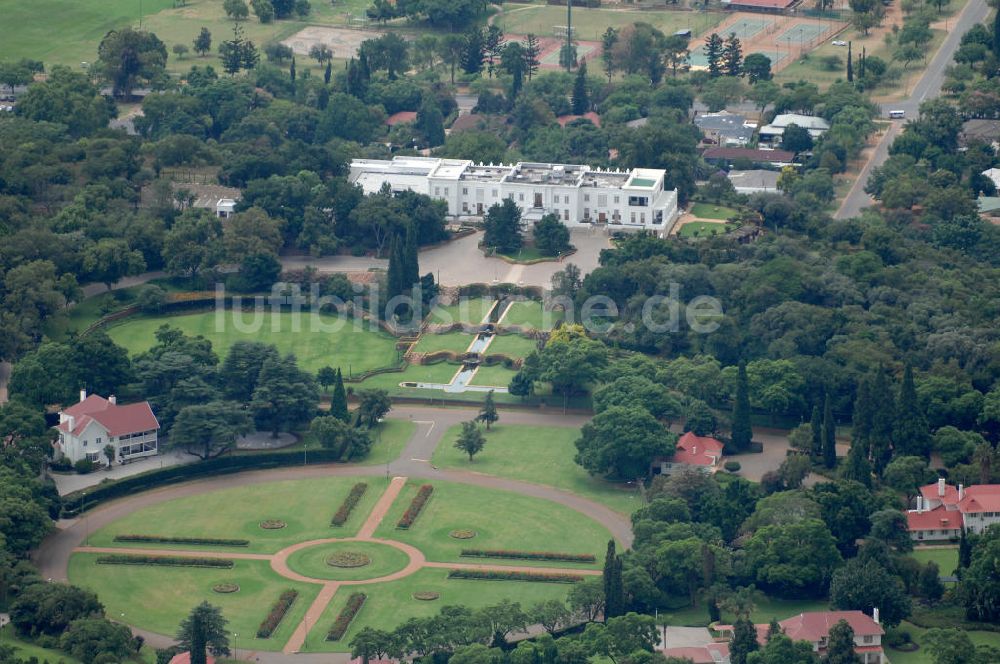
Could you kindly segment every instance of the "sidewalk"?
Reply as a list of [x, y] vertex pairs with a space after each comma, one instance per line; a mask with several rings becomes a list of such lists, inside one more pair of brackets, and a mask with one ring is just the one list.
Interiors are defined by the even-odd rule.
[[155, 456], [146, 458], [122, 465], [116, 465], [109, 471], [102, 469], [83, 475], [75, 473], [68, 474], [56, 473], [49, 473], [56, 485], [60, 495], [64, 495], [99, 484], [106, 479], [120, 479], [151, 470], [177, 465], [193, 463], [199, 461], [198, 457], [176, 450], [170, 450]]

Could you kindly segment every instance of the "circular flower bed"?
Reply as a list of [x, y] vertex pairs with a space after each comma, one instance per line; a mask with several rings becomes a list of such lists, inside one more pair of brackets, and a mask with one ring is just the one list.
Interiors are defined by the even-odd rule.
[[213, 586], [213, 591], [217, 593], [224, 594], [234, 593], [240, 591], [240, 586], [236, 584], [232, 583], [220, 583]]
[[362, 553], [349, 551], [344, 551], [335, 553], [327, 557], [326, 562], [330, 566], [342, 568], [357, 568], [366, 566], [371, 563], [370, 557]]
[[279, 520], [267, 520], [260, 522], [259, 526], [263, 529], [268, 530], [275, 530], [285, 528], [287, 524], [283, 521]]
[[453, 538], [462, 540], [471, 539], [477, 535], [476, 531], [469, 529], [458, 529], [451, 531], [450, 536]]
[[440, 596], [439, 593], [431, 591], [419, 591], [412, 594], [413, 598], [420, 601], [433, 601], [439, 599]]

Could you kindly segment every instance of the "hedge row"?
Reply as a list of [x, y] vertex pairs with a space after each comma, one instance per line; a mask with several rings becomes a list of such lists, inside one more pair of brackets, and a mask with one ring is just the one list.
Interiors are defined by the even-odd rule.
[[331, 521], [331, 526], [343, 526], [349, 518], [352, 511], [366, 491], [368, 486], [366, 483], [360, 482], [354, 485], [348, 495], [338, 509]]
[[410, 528], [422, 510], [424, 506], [433, 492], [433, 486], [428, 484], [424, 484], [420, 488], [410, 504], [398, 522], [396, 527], [399, 529], [406, 529]]
[[272, 607], [268, 615], [260, 625], [257, 631], [257, 637], [264, 639], [269, 638], [277, 628], [297, 598], [299, 593], [295, 589], [284, 590]]
[[127, 534], [129, 535], [117, 535], [114, 539], [115, 542], [131, 542], [177, 544], [212, 546], [223, 546], [244, 547], [249, 545], [249, 540], [243, 539], [229, 539], [194, 537], [176, 537], [164, 536]]
[[517, 559], [530, 560], [559, 561], [581, 563], [596, 563], [596, 557], [592, 554], [579, 554], [539, 551], [497, 550], [471, 549], [461, 549], [461, 556], [485, 558]]
[[348, 599], [345, 606], [338, 615], [335, 621], [329, 630], [326, 641], [338, 641], [343, 637], [351, 623], [364, 604], [367, 598], [364, 593], [353, 593]]
[[202, 558], [175, 556], [164, 556], [117, 554], [113, 554], [100, 557], [96, 560], [98, 564], [117, 565], [134, 565], [157, 566], [219, 568], [232, 568], [234, 564], [233, 560], [216, 558]]
[[448, 573], [448, 578], [461, 579], [484, 580], [520, 581], [535, 582], [562, 583], [577, 583], [585, 578], [581, 575], [558, 573], [542, 573], [515, 571], [482, 570], [468, 569], [453, 569]]

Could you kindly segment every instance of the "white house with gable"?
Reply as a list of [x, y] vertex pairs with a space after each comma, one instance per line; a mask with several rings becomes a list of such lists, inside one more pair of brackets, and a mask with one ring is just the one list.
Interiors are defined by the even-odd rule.
[[59, 412], [59, 423], [55, 428], [58, 433], [58, 440], [54, 443], [57, 457], [62, 457], [74, 464], [84, 458], [99, 464], [105, 460], [104, 447], [109, 444], [115, 449], [114, 458], [120, 463], [157, 454], [159, 424], [148, 402], [144, 401], [120, 406], [115, 396], [105, 398], [95, 395], [88, 396], [85, 390], [80, 392], [80, 402]]

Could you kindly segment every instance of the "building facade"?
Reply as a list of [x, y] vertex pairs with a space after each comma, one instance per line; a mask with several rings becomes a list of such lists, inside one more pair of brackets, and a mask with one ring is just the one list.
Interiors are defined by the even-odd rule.
[[661, 169], [603, 170], [581, 165], [523, 162], [511, 165], [478, 164], [468, 160], [397, 156], [391, 160], [356, 159], [351, 162], [350, 181], [360, 186], [366, 194], [378, 192], [386, 184], [395, 192], [410, 190], [445, 202], [452, 217], [482, 217], [492, 205], [511, 198], [521, 210], [525, 224], [535, 223], [547, 214], [554, 214], [568, 227], [589, 227], [605, 225], [612, 230], [647, 230], [663, 235], [669, 232], [678, 217], [677, 190], [664, 188], [665, 171]]
[[695, 469], [708, 474], [716, 472], [723, 457], [724, 443], [714, 438], [695, 435], [693, 432], [686, 432], [679, 438], [674, 455], [669, 458], [657, 459], [658, 468], [654, 468], [654, 472], [666, 475], [685, 469]]
[[96, 395], [87, 396], [86, 391], [81, 391], [79, 402], [59, 412], [59, 424], [55, 426], [59, 437], [54, 444], [57, 457], [66, 458], [71, 464], [86, 459], [96, 463], [106, 462], [104, 447], [110, 444], [114, 449], [114, 458], [119, 463], [158, 454], [158, 436], [159, 424], [147, 401], [120, 406], [113, 395], [106, 399]]
[[912, 539], [916, 541], [951, 541], [959, 538], [963, 528], [974, 534], [982, 533], [989, 526], [1000, 522], [1000, 485], [976, 485], [966, 488], [960, 484], [956, 486], [948, 485], [942, 477], [938, 482], [921, 487], [916, 508], [907, 512], [908, 528]]
[[[826, 654], [829, 641], [829, 631], [842, 620], [848, 622], [854, 633], [854, 650], [863, 664], [887, 664], [881, 640], [885, 633], [879, 622], [878, 608], [875, 608], [872, 617], [858, 610], [805, 612], [778, 622], [782, 632], [793, 641], [805, 641], [811, 643], [815, 652], [822, 656]], [[756, 629], [759, 643], [763, 645], [766, 641], [769, 624], [756, 624]], [[725, 637], [731, 638], [733, 631], [733, 625], [719, 625], [715, 628]]]

